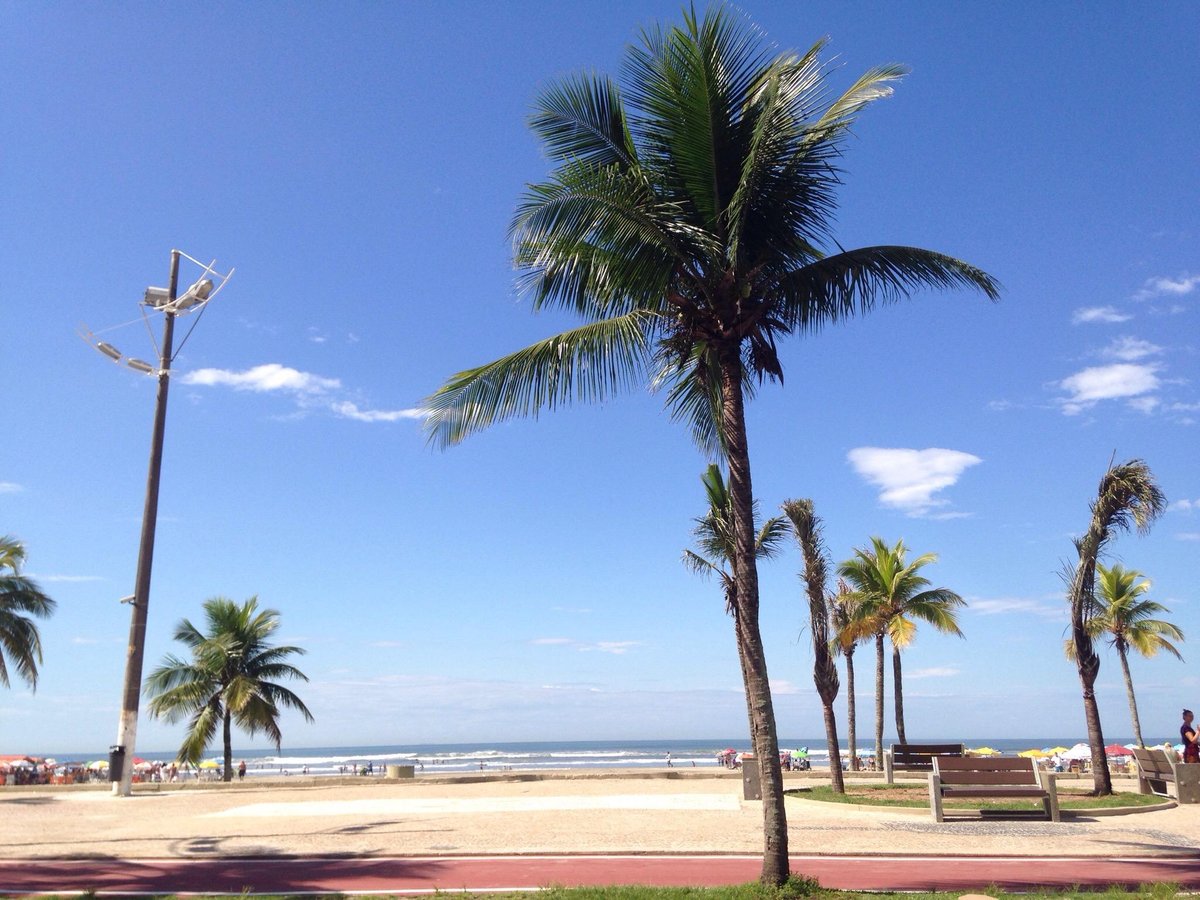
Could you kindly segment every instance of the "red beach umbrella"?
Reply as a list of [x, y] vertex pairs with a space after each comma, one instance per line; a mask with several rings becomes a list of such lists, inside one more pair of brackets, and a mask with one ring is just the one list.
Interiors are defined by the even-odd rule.
[[1106, 756], [1113, 757], [1127, 757], [1132, 755], [1132, 751], [1122, 745], [1114, 744], [1109, 744], [1104, 749]]

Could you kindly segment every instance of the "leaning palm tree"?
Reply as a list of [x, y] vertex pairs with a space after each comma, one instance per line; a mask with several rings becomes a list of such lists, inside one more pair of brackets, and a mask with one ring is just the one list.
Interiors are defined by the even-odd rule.
[[307, 676], [285, 660], [292, 655], [301, 655], [306, 651], [296, 646], [271, 646], [267, 641], [280, 624], [279, 612], [270, 608], [259, 611], [257, 597], [252, 597], [242, 604], [218, 596], [203, 603], [208, 632], [201, 632], [186, 618], [178, 624], [174, 637], [191, 650], [190, 662], [169, 654], [147, 680], [143, 691], [150, 696], [149, 715], [174, 722], [190, 715], [189, 728], [176, 759], [196, 766], [221, 726], [224, 752], [224, 781], [233, 779], [231, 729], [234, 724], [252, 736], [262, 730], [279, 750], [283, 738], [278, 724], [282, 706], [295, 709], [310, 723], [313, 717], [301, 698], [276, 682], [280, 679], [308, 680]]
[[[715, 575], [722, 585], [727, 613], [733, 618], [741, 673], [746, 677], [746, 661], [742, 650], [743, 644], [736, 600], [736, 576], [732, 568], [735, 548], [733, 533], [730, 497], [719, 467], [711, 463], [701, 478], [708, 503], [708, 512], [695, 520], [696, 526], [693, 531], [700, 552], [684, 549], [682, 560], [688, 569], [702, 576]], [[787, 525], [781, 517], [772, 517], [763, 523], [755, 537], [755, 559], [767, 559], [776, 555], [782, 547]], [[750, 726], [753, 735], [754, 721], [751, 717]]]
[[874, 631], [861, 628], [858, 619], [858, 599], [843, 579], [839, 579], [837, 592], [832, 595], [829, 601], [833, 634], [830, 643], [833, 654], [844, 656], [846, 663], [847, 685], [847, 724], [848, 758], [851, 771], [858, 771], [860, 767], [856, 745], [856, 710], [854, 654], [858, 644], [866, 639], [866, 634]]
[[[1143, 596], [1151, 589], [1151, 582], [1136, 570], [1128, 570], [1119, 564], [1108, 567], [1098, 563], [1096, 569], [1098, 575], [1094, 609], [1089, 612], [1088, 631], [1093, 638], [1107, 637], [1110, 644], [1116, 648], [1124, 676], [1134, 736], [1138, 746], [1144, 747], [1134, 689], [1128, 663], [1128, 651], [1132, 649], [1148, 659], [1163, 649], [1182, 661], [1182, 656], [1172, 641], [1183, 641], [1183, 632], [1172, 623], [1150, 617], [1170, 611], [1166, 607]], [[1070, 658], [1073, 650], [1073, 641], [1067, 640], [1067, 651]]]
[[39, 665], [43, 658], [39, 631], [31, 617], [47, 618], [55, 611], [56, 603], [42, 591], [35, 581], [20, 573], [26, 554], [24, 546], [13, 537], [3, 536], [0, 540], [0, 685], [11, 687], [7, 657], [19, 677], [36, 691]]
[[804, 562], [804, 578], [808, 600], [810, 624], [814, 654], [814, 683], [822, 702], [831, 772], [832, 789], [837, 793], [845, 793], [834, 705], [839, 687], [838, 673], [831, 649], [829, 636], [830, 614], [826, 594], [827, 564], [820, 523], [810, 499], [784, 501], [782, 508], [791, 523], [801, 549]]
[[936, 561], [936, 554], [926, 553], [909, 563], [906, 559], [907, 549], [901, 539], [892, 547], [880, 538], [873, 536], [871, 549], [855, 549], [855, 556], [839, 566], [839, 574], [850, 583], [857, 598], [859, 628], [873, 630], [876, 647], [876, 760], [882, 759], [884, 661], [884, 637], [891, 638], [897, 738], [900, 743], [906, 743], [903, 700], [901, 652], [914, 638], [917, 619], [932, 625], [939, 631], [962, 636], [954, 610], [965, 603], [960, 596], [946, 588], [929, 588], [930, 582], [918, 573], [921, 568]]
[[1166, 501], [1149, 468], [1142, 460], [1135, 459], [1109, 469], [1101, 479], [1096, 500], [1091, 504], [1091, 518], [1087, 531], [1074, 541], [1079, 558], [1068, 589], [1071, 622], [1070, 655], [1075, 661], [1081, 682], [1085, 715], [1092, 758], [1094, 794], [1107, 795], [1112, 793], [1112, 785], [1094, 686], [1100, 668], [1100, 659], [1094, 648], [1091, 623], [1098, 609], [1095, 587], [1098, 558], [1112, 536], [1135, 525], [1139, 533], [1145, 533], [1166, 508]]
[[760, 32], [726, 7], [715, 6], [701, 18], [686, 9], [681, 27], [649, 27], [626, 54], [626, 88], [601, 75], [577, 75], [548, 88], [538, 100], [531, 124], [556, 167], [546, 182], [530, 186], [510, 227], [521, 284], [536, 310], [558, 307], [582, 318], [583, 324], [500, 359], [456, 374], [426, 402], [426, 426], [435, 444], [450, 445], [496, 422], [538, 412], [572, 400], [601, 401], [639, 383], [663, 388], [673, 416], [689, 423], [700, 446], [727, 461], [735, 541], [736, 598], [747, 681], [745, 688], [764, 794], [764, 883], [782, 883], [788, 875], [786, 822], [776, 729], [759, 626], [752, 483], [744, 405], [764, 379], [783, 379], [776, 343], [900, 300], [919, 288], [976, 288], [995, 300], [999, 285], [983, 271], [949, 256], [912, 247], [880, 246], [826, 253], [832, 234], [843, 142], [862, 108], [891, 93], [891, 84], [905, 72], [899, 65], [871, 69], [831, 102], [820, 41], [803, 54], [775, 54]]

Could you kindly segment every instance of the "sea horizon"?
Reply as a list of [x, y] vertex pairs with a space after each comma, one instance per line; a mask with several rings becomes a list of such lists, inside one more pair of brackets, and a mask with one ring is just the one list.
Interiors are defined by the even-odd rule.
[[[659, 769], [674, 768], [716, 767], [721, 751], [750, 752], [749, 739], [705, 738], [608, 741], [497, 741], [328, 746], [271, 748], [233, 748], [234, 761], [246, 760], [248, 775], [348, 775], [367, 767], [372, 773], [381, 773], [387, 765], [412, 765], [425, 774], [481, 771], [535, 770], [542, 771], [622, 768]], [[1066, 747], [1085, 741], [1087, 737], [1030, 738], [968, 738], [923, 737], [911, 739], [913, 743], [962, 743], [969, 748], [988, 746], [1008, 756], [1031, 748]], [[815, 767], [828, 766], [828, 750], [825, 738], [780, 738], [780, 752], [805, 749]], [[59, 763], [88, 763], [109, 758], [106, 750], [85, 752], [29, 752], [31, 756], [54, 759]], [[147, 761], [168, 763], [175, 758], [176, 750], [137, 750], [134, 755]], [[870, 755], [874, 747], [874, 738], [856, 741], [858, 755]], [[218, 743], [209, 747], [203, 758], [220, 761], [224, 753]], [[1108, 739], [1108, 743], [1132, 744], [1133, 737], [1121, 736]], [[1156, 736], [1148, 739], [1147, 744], [1161, 743], [1168, 738]], [[884, 737], [885, 748], [897, 742], [893, 737]], [[848, 743], [840, 742], [841, 753], [848, 754]]]

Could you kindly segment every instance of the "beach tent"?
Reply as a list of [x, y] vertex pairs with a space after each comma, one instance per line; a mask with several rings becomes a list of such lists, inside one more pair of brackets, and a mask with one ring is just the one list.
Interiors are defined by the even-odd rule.
[[1080, 742], [1062, 754], [1063, 758], [1067, 760], [1077, 760], [1079, 761], [1091, 759], [1091, 747], [1086, 743]]

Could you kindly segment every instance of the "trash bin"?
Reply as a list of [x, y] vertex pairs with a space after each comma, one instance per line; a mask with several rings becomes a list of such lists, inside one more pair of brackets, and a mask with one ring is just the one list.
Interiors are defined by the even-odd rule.
[[752, 754], [742, 754], [743, 800], [762, 800], [760, 769], [756, 757]]
[[122, 778], [125, 762], [126, 749], [124, 745], [110, 745], [109, 760], [109, 777], [111, 782], [120, 782]]

